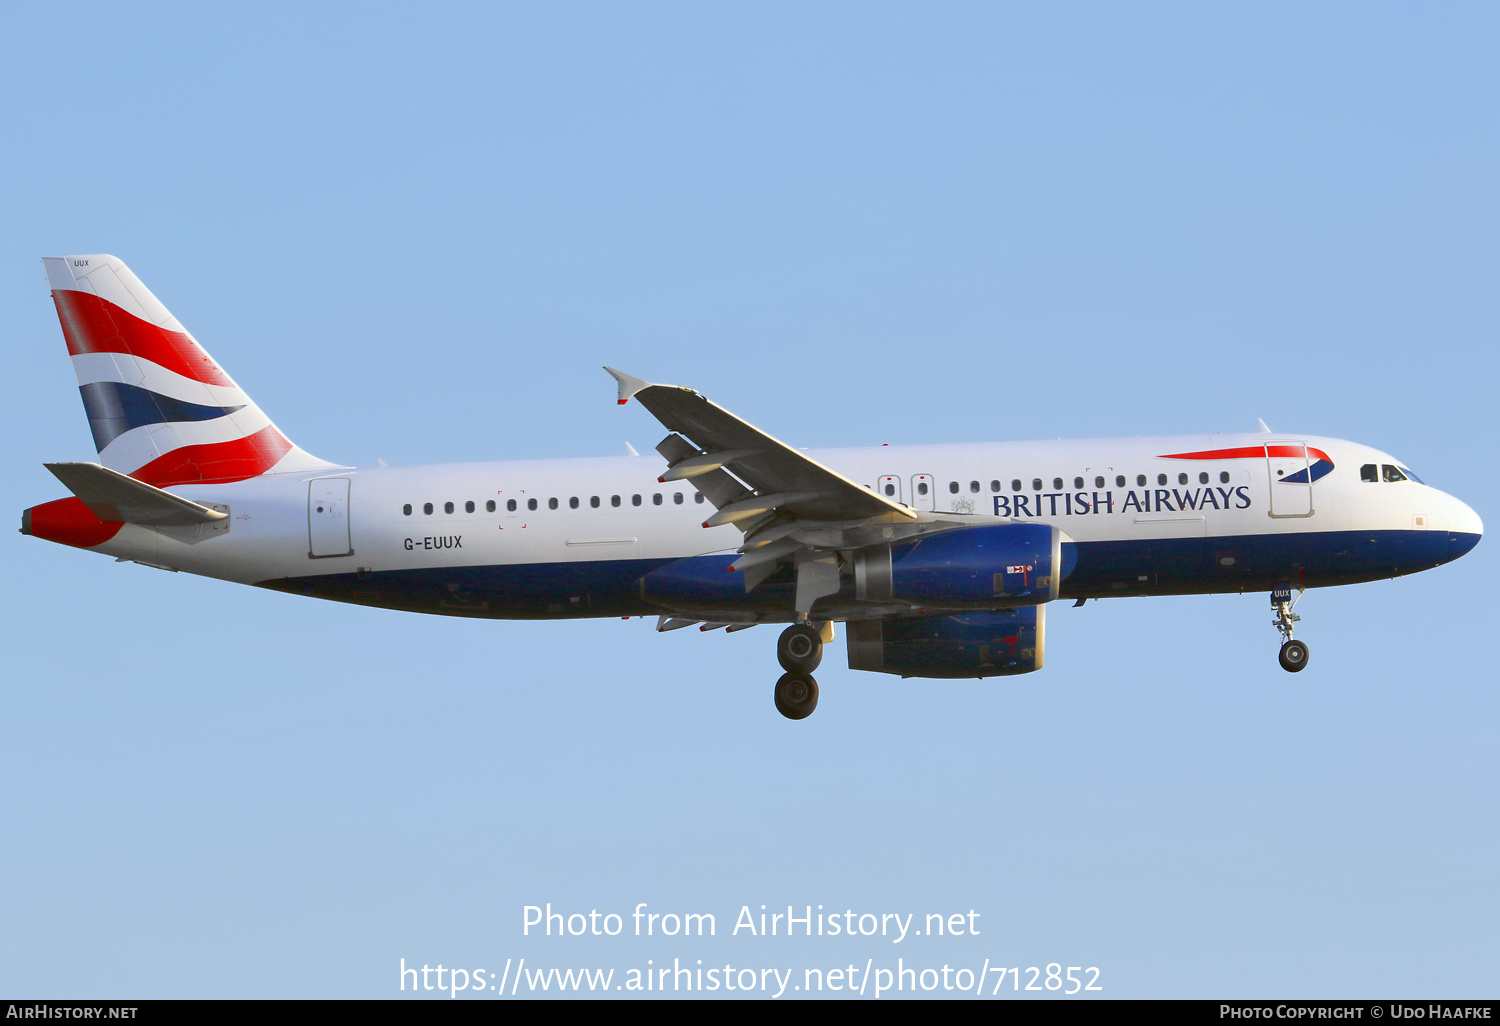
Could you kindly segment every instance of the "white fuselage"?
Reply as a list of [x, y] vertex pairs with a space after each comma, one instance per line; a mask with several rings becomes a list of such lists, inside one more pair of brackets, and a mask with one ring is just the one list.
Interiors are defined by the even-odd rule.
[[[230, 512], [227, 526], [152, 529], [129, 524], [98, 550], [121, 558], [237, 582], [289, 585], [302, 578], [375, 577], [403, 572], [518, 567], [552, 568], [566, 577], [568, 565], [645, 565], [734, 550], [742, 536], [733, 525], [704, 529], [701, 523], [714, 511], [686, 481], [657, 483], [666, 463], [654, 455], [343, 470], [263, 476], [231, 484], [171, 488], [183, 497]], [[810, 457], [853, 480], [918, 509], [975, 516], [975, 522], [1034, 521], [1058, 527], [1085, 553], [1096, 543], [1213, 543], [1213, 539], [1269, 539], [1278, 543], [1358, 532], [1474, 535], [1483, 529], [1475, 512], [1454, 497], [1416, 481], [1361, 480], [1362, 466], [1400, 466], [1390, 455], [1351, 442], [1300, 435], [1219, 435], [811, 450]], [[1275, 479], [1307, 468], [1316, 458], [1164, 458], [1170, 454], [1240, 451], [1291, 444], [1328, 455], [1333, 468], [1305, 485]], [[1246, 586], [1224, 570], [1205, 563], [1197, 580], [1139, 589], [1139, 593], [1234, 590]], [[504, 611], [494, 604], [487, 615], [579, 615], [577, 608]], [[1362, 579], [1384, 576], [1380, 560], [1351, 572]], [[617, 614], [617, 606], [603, 602], [594, 615]]]

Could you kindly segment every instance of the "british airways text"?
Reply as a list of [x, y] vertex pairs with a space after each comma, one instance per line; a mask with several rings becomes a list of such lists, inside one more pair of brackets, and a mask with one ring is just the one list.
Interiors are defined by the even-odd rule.
[[1037, 494], [994, 495], [994, 515], [1008, 517], [1070, 516], [1133, 511], [1142, 513], [1213, 509], [1247, 509], [1252, 504], [1245, 485], [1230, 488], [1158, 489], [1129, 490], [1117, 504], [1113, 491], [1035, 493]]

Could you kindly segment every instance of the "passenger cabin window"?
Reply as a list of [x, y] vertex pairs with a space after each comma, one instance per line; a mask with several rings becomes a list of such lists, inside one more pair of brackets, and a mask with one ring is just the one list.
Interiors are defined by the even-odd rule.
[[538, 500], [534, 498], [528, 500], [528, 509], [534, 511], [538, 509]]
[[950, 482], [949, 489], [951, 494], [957, 494], [960, 489], [959, 483], [956, 481], [952, 481], [954, 482]]
[[1199, 476], [1199, 480], [1200, 484], [1208, 484], [1210, 479], [1209, 478], [1209, 474], [1206, 472], [1200, 472]]
[[1083, 490], [1085, 482], [1083, 477], [1079, 476], [1074, 478], [1074, 490]]
[[969, 489], [971, 493], [976, 493], [980, 492], [981, 488], [980, 482], [976, 480], [970, 482]]
[[1042, 479], [1033, 479], [1032, 486], [1034, 490], [1040, 492], [1043, 488], [1043, 484]]
[[579, 501], [578, 497], [570, 497], [569, 502], [570, 508], [575, 509], [579, 508]]
[[1160, 473], [1157, 478], [1157, 484], [1160, 486], [1165, 486], [1168, 482], [1168, 476], [1164, 473]]
[[[998, 480], [992, 480], [990, 483], [990, 491], [996, 493], [1001, 491], [1001, 482]], [[919, 494], [925, 494], [925, 484], [919, 484], [918, 488]]]
[[1053, 478], [1053, 487], [1054, 491], [1061, 491], [1064, 483], [1062, 478]]
[[655, 493], [652, 500], [654, 505], [661, 505], [663, 501], [663, 497], [661, 493]]
[[1361, 480], [1364, 482], [1378, 482], [1378, 468], [1376, 464], [1369, 464], [1361, 466]]
[[423, 508], [424, 515], [431, 515], [433, 512], [433, 504], [429, 502], [430, 503], [424, 503]]
[[[917, 488], [918, 494], [926, 496], [929, 490], [928, 484], [924, 481], [918, 483]], [[998, 491], [998, 483], [996, 483], [996, 488]]]
[[611, 507], [620, 507], [622, 503], [621, 495], [611, 495]]
[[556, 496], [548, 499], [548, 505], [549, 509], [554, 510], [558, 509], [559, 504]]
[[1220, 483], [1229, 483], [1230, 479], [1230, 475], [1228, 471], [1221, 471], [1219, 477]]
[[894, 484], [888, 483], [884, 487], [885, 496], [894, 496], [895, 492], [895, 488]]
[[673, 497], [674, 504], [683, 504], [684, 501], [684, 497], [683, 493], [674, 493], [674, 499]]
[[444, 503], [444, 512], [447, 514], [452, 514], [454, 511], [454, 503], [450, 501]]
[[405, 504], [403, 507], [403, 515], [410, 516], [413, 512], [413, 507], [409, 504]]
[[700, 492], [694, 492], [694, 503], [700, 504], [704, 502], [704, 495]]
[[1145, 474], [1137, 475], [1137, 487], [1143, 487], [1147, 485], [1147, 478]]
[[1124, 475], [1117, 475], [1116, 480], [1116, 486], [1121, 488], [1125, 487], [1126, 483], [1126, 479]]
[[475, 503], [471, 500], [465, 502], [465, 511], [469, 513], [475, 512], [476, 508]]
[[642, 505], [642, 496], [639, 494], [634, 494], [631, 501], [633, 506], [638, 506]]
[[517, 507], [517, 500], [513, 499], [507, 500], [507, 510], [512, 512], [516, 511]]
[[1178, 483], [1185, 486], [1188, 482], [1188, 475], [1185, 473], [1179, 473], [1178, 478]]
[[488, 500], [486, 503], [486, 511], [492, 513], [496, 511], [496, 500]]
[[1014, 479], [1011, 484], [1012, 491], [1019, 492], [1022, 488], [1022, 482], [1018, 479]]
[[1395, 482], [1407, 480], [1406, 476], [1397, 468], [1391, 465], [1382, 465], [1382, 477], [1385, 482]]
[[592, 496], [590, 499], [590, 504], [591, 508], [599, 508], [601, 504], [600, 496]]

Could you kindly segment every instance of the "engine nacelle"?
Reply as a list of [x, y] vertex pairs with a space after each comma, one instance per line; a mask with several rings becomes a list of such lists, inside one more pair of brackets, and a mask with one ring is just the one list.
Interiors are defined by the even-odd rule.
[[1057, 597], [1062, 579], [1072, 570], [1076, 557], [1071, 539], [1057, 528], [1041, 524], [1013, 523], [948, 531], [889, 546], [861, 551], [856, 558], [856, 596], [863, 600], [894, 600], [935, 606], [988, 608], [1045, 603]]
[[949, 678], [978, 678], [1026, 673], [1040, 669], [1043, 664], [1045, 607], [1038, 605], [1006, 610], [938, 617], [861, 621], [850, 621], [845, 624], [850, 669], [898, 674], [903, 677]]

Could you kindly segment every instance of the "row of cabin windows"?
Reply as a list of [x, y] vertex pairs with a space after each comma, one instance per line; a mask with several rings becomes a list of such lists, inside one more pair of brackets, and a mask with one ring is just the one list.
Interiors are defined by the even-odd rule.
[[[1101, 474], [1093, 478], [1093, 488], [1103, 488], [1107, 486], [1107, 478]], [[1062, 477], [1054, 477], [1051, 482], [1053, 491], [1063, 491], [1065, 481]], [[1077, 475], [1072, 482], [1075, 491], [1086, 488], [1086, 478]], [[1127, 488], [1127, 475], [1115, 475], [1114, 487]], [[1135, 478], [1135, 486], [1140, 487], [1148, 486], [1148, 475], [1138, 474]], [[973, 479], [967, 487], [972, 494], [981, 492], [981, 482]], [[1002, 481], [993, 479], [989, 484], [989, 491], [997, 493], [1002, 490]], [[1177, 484], [1188, 485], [1191, 476], [1185, 472], [1177, 473]], [[1160, 472], [1156, 479], [1157, 486], [1164, 486], [1169, 484], [1169, 475]], [[1010, 483], [1011, 490], [1018, 492], [1023, 489], [1023, 480], [1014, 478]], [[1032, 490], [1043, 491], [1044, 479], [1036, 478], [1031, 481]], [[1210, 473], [1199, 472], [1197, 476], [1199, 484], [1210, 484]], [[949, 485], [950, 494], [958, 494], [961, 489], [960, 482], [952, 481]], [[1220, 483], [1230, 483], [1229, 471], [1221, 471], [1218, 476]], [[885, 491], [889, 495], [894, 495], [894, 486], [888, 484]], [[925, 486], [919, 486], [919, 490], [925, 494]]]
[[[510, 498], [506, 503], [506, 511], [518, 512], [519, 500]], [[621, 495], [612, 495], [609, 499], [610, 507], [621, 507], [623, 503]], [[526, 499], [526, 510], [536, 511], [539, 507], [539, 499]], [[642, 494], [633, 494], [630, 500], [632, 506], [641, 506], [644, 502]], [[547, 500], [547, 509], [559, 510], [560, 500], [554, 497]], [[601, 496], [589, 496], [590, 508], [601, 508]], [[434, 514], [434, 503], [422, 503], [422, 514], [429, 515]], [[663, 493], [654, 493], [651, 499], [653, 505], [664, 505]], [[443, 512], [449, 514], [455, 513], [455, 502], [443, 502]], [[486, 512], [495, 513], [498, 505], [495, 500], [488, 500], [485, 504]], [[568, 499], [568, 506], [572, 509], [580, 508], [580, 498], [575, 496]], [[464, 503], [464, 512], [471, 513], [476, 512], [476, 504], [472, 500]], [[672, 495], [672, 504], [684, 504], [684, 494], [679, 492]], [[414, 512], [412, 504], [403, 504], [402, 515], [411, 516]], [[694, 503], [703, 503], [703, 494], [694, 492]]]

